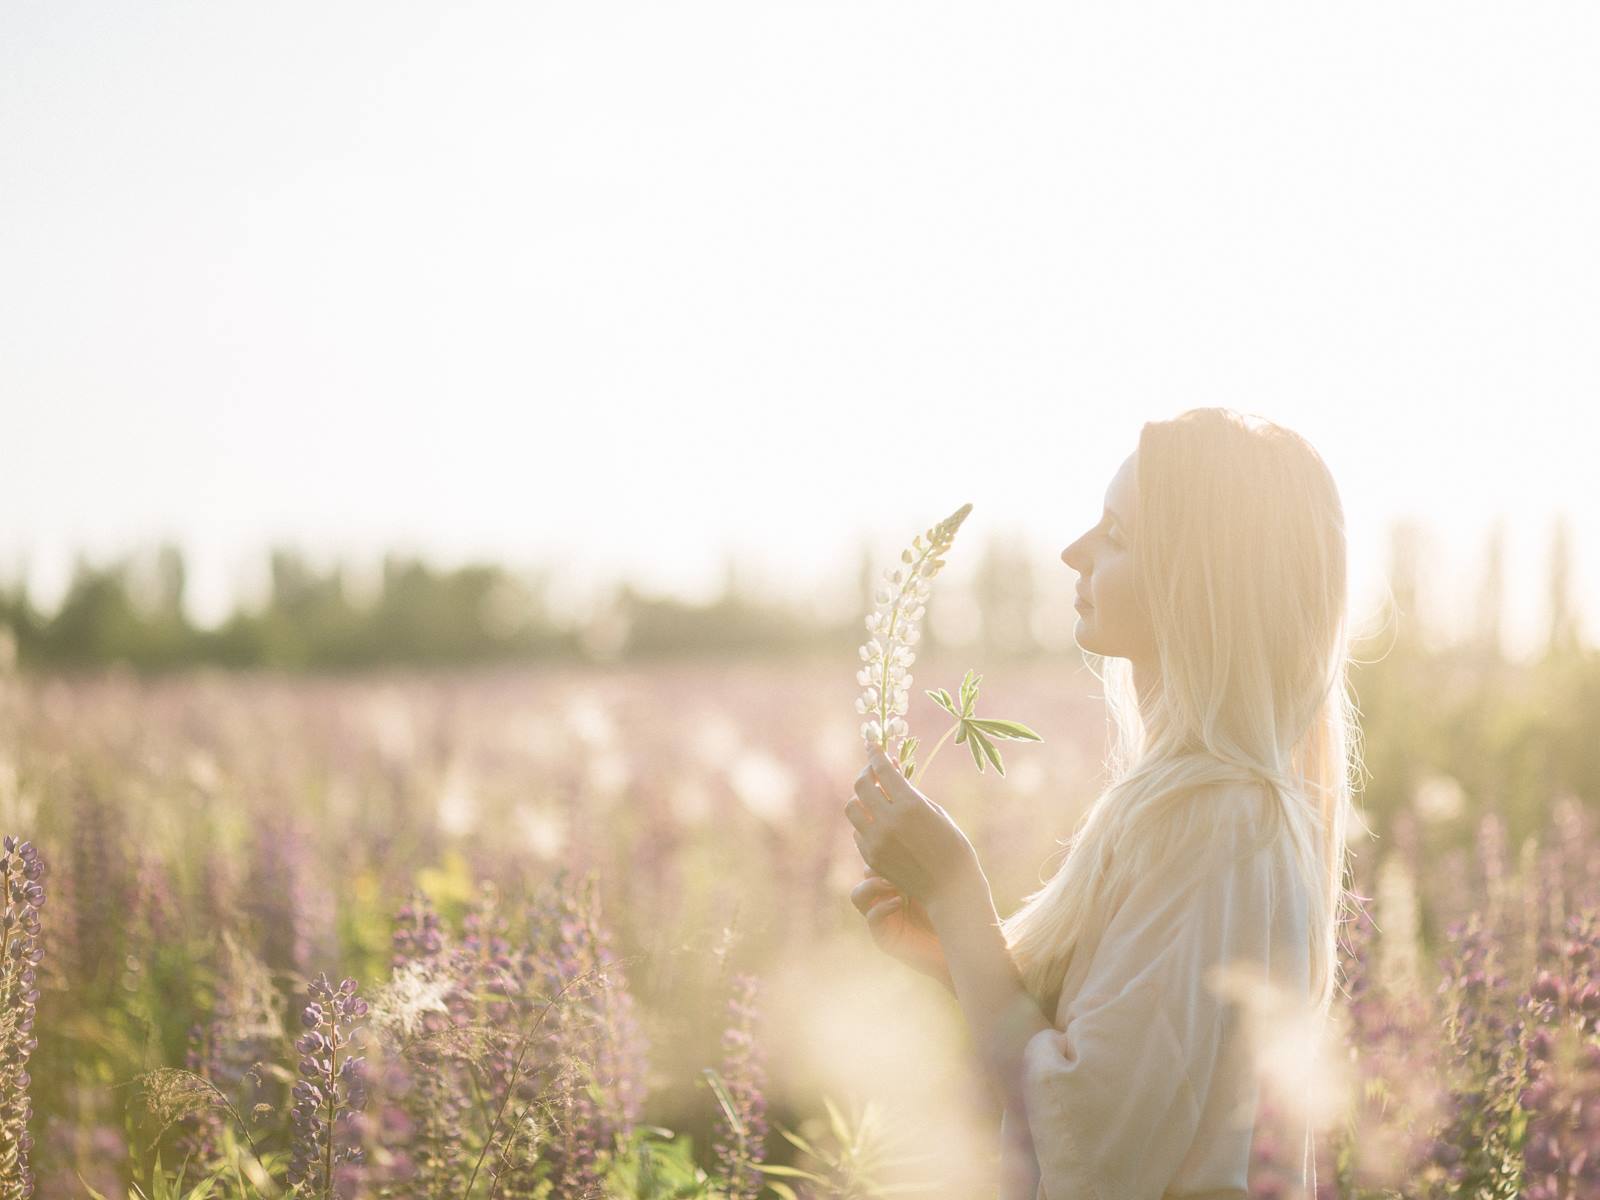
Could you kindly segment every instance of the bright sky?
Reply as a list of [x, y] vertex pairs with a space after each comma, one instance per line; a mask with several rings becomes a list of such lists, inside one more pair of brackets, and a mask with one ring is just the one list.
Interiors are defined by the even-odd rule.
[[731, 549], [790, 582], [841, 567], [863, 533], [889, 552], [966, 500], [976, 506], [965, 531], [1021, 530], [1049, 561], [1098, 514], [1105, 487], [1145, 420], [1212, 403], [1263, 414], [1305, 433], [1331, 464], [1348, 508], [1356, 601], [1375, 594], [1390, 516], [1420, 517], [1442, 537], [1427, 595], [1445, 613], [1476, 588], [1484, 522], [1506, 519], [1514, 639], [1539, 625], [1551, 516], [1572, 516], [1588, 635], [1600, 639], [1600, 517], [1595, 406], [1600, 397], [1600, 5], [1174, 3], [799, 3], [138, 3], [8, 0], [0, 25], [0, 573], [25, 568], [48, 594], [62, 584], [79, 549], [100, 556], [172, 536], [191, 551], [196, 611], [214, 615], [276, 539], [328, 554], [410, 548], [450, 562], [486, 554], [521, 566], [562, 559], [574, 580], [616, 570], [689, 597], [711, 590]]

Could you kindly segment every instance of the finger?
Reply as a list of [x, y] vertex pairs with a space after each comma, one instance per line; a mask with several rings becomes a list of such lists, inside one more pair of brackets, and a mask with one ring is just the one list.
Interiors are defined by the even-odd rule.
[[886, 880], [872, 878], [857, 884], [851, 891], [851, 900], [863, 913], [873, 904], [889, 896], [898, 896], [898, 889]]
[[864, 829], [875, 820], [858, 798], [853, 797], [844, 804], [844, 813], [853, 826], [858, 829]]
[[888, 812], [892, 803], [879, 784], [869, 776], [864, 779], [858, 777], [855, 787], [855, 795], [875, 818]]
[[898, 773], [899, 767], [897, 761], [891, 758], [882, 747], [874, 743], [868, 743], [868, 755], [869, 765], [881, 771], [893, 770]]
[[869, 767], [876, 782], [886, 793], [890, 801], [910, 800], [916, 796], [909, 782], [881, 749], [875, 746], [869, 752]]
[[874, 867], [875, 873], [882, 873], [877, 870], [876, 855], [876, 847], [859, 829], [852, 833], [858, 850], [865, 862]]
[[898, 771], [890, 767], [881, 772], [876, 769], [873, 761], [869, 760], [867, 764], [857, 776], [856, 793], [861, 796], [864, 790], [868, 790], [870, 794], [875, 794], [886, 803], [891, 803], [896, 799], [896, 795], [889, 787], [886, 781], [888, 775], [892, 774], [898, 777]]
[[893, 915], [902, 907], [903, 901], [897, 897], [884, 900], [871, 907], [866, 913], [866, 918], [869, 923], [882, 920]]

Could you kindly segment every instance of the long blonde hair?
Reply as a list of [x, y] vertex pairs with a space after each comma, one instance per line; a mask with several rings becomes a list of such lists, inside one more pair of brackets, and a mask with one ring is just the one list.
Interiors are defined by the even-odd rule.
[[1134, 880], [1205, 835], [1217, 815], [1201, 797], [1238, 796], [1241, 782], [1261, 798], [1261, 839], [1268, 842], [1288, 827], [1308, 901], [1312, 1005], [1325, 1016], [1335, 993], [1340, 930], [1349, 909], [1347, 837], [1359, 757], [1359, 728], [1347, 678], [1349, 659], [1344, 515], [1337, 488], [1323, 460], [1303, 437], [1275, 423], [1218, 408], [1198, 408], [1142, 426], [1138, 445], [1136, 518], [1133, 523], [1136, 582], [1156, 643], [1159, 680], [1139, 697], [1129, 659], [1093, 656], [1115, 731], [1109, 762], [1111, 781], [1082, 818], [1059, 870], [1000, 925], [1027, 989], [1052, 1016], [1074, 953], [1091, 954], [1105, 922]]

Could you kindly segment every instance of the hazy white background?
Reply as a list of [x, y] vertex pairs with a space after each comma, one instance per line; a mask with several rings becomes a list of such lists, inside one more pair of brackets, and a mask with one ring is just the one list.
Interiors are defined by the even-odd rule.
[[565, 560], [570, 588], [616, 570], [689, 597], [712, 591], [730, 549], [756, 557], [776, 585], [846, 568], [858, 534], [877, 536], [887, 551], [970, 499], [969, 531], [1019, 529], [1048, 561], [1098, 515], [1105, 486], [1146, 420], [1213, 402], [1272, 417], [1306, 434], [1332, 466], [1348, 507], [1357, 604], [1377, 594], [1388, 519], [1409, 514], [1440, 529], [1424, 600], [1453, 620], [1476, 587], [1485, 521], [1506, 519], [1514, 647], [1538, 636], [1551, 517], [1573, 517], [1587, 636], [1600, 636], [1600, 539], [1594, 407], [1600, 398], [1600, 6], [1353, 3], [1320, 12], [1279, 4], [602, 3], [136, 3], [5, 0], [0, 23], [0, 571], [27, 570], [48, 598], [62, 587], [78, 549], [102, 556], [171, 536], [191, 552], [193, 609], [205, 619], [222, 610], [273, 540], [374, 558], [385, 547], [527, 564]]

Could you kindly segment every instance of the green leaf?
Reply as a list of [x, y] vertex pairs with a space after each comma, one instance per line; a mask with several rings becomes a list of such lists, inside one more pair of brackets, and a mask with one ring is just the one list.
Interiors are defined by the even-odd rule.
[[936, 690], [926, 690], [926, 694], [938, 705], [953, 715], [959, 715], [954, 701], [945, 689], [941, 688]]
[[990, 718], [986, 719], [970, 718], [970, 722], [989, 735], [1003, 739], [1034, 741], [1042, 742], [1042, 737], [1028, 727], [1020, 723]]
[[818, 1159], [824, 1158], [813, 1146], [799, 1135], [780, 1125], [778, 1126], [780, 1134], [802, 1151]]
[[960, 688], [961, 695], [962, 717], [971, 717], [982, 679], [982, 675], [975, 675], [974, 671], [969, 669]]
[[824, 1182], [823, 1178], [813, 1173], [801, 1169], [778, 1164], [750, 1163], [751, 1167], [763, 1173], [794, 1178], [800, 1178], [815, 1182]]
[[955, 744], [961, 744], [967, 740], [970, 729], [969, 723], [965, 721], [961, 721], [958, 726], [958, 731], [955, 740]]
[[106, 1196], [93, 1188], [84, 1180], [80, 1172], [75, 1169], [74, 1173], [79, 1179], [82, 1185], [93, 1200], [109, 1200]]
[[748, 1132], [731, 1097], [728, 1093], [722, 1080], [714, 1068], [706, 1067], [702, 1072], [715, 1093], [717, 1099], [731, 1125], [741, 1138]]
[[973, 736], [967, 741], [971, 754], [980, 774], [985, 771], [983, 754], [978, 745], [978, 741], [981, 735], [974, 732]]
[[787, 1185], [774, 1181], [767, 1184], [768, 1189], [778, 1195], [781, 1200], [798, 1200], [798, 1196], [796, 1192]]
[[852, 1140], [848, 1124], [843, 1115], [830, 1097], [824, 1095], [823, 1102], [829, 1115], [831, 1128], [838, 1141], [842, 1144], [849, 1144]]
[[975, 728], [972, 736], [986, 755], [994, 765], [998, 773], [1003, 777], [1005, 773], [1000, 756], [996, 748], [980, 730]]

